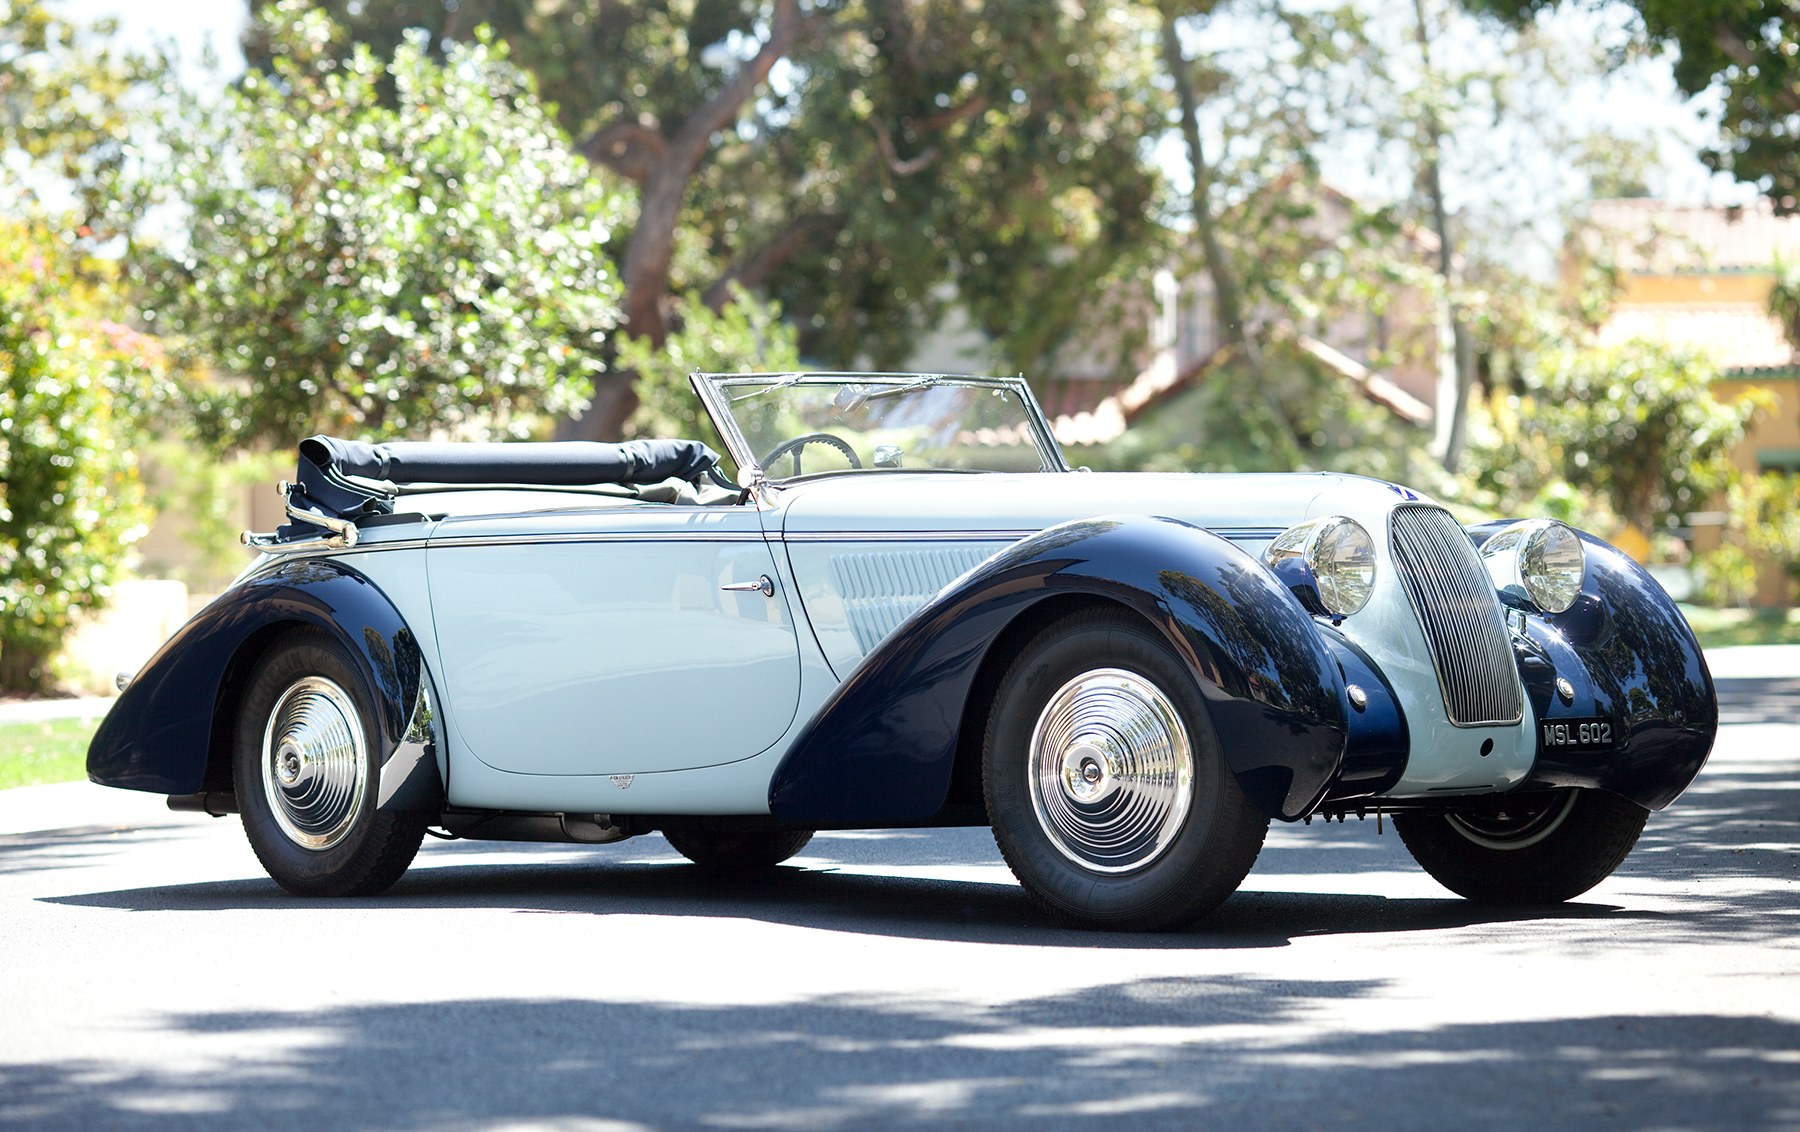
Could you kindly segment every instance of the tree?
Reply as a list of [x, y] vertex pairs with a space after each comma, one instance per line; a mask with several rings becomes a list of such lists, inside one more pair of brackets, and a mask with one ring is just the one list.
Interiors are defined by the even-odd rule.
[[[320, 0], [361, 39], [380, 47], [416, 24], [436, 43], [464, 38], [485, 21], [537, 77], [585, 155], [638, 186], [639, 213], [620, 254], [627, 333], [658, 350], [675, 325], [678, 295], [697, 294], [715, 312], [731, 301], [732, 284], [776, 298], [800, 330], [804, 351], [827, 364], [895, 364], [950, 301], [960, 302], [1021, 368], [1047, 357], [1071, 334], [1096, 284], [1153, 231], [1148, 210], [1157, 183], [1140, 144], [1158, 121], [1154, 29], [1137, 15], [1094, 6], [972, 5], [953, 0], [879, 4], [782, 0], [523, 5], [510, 0], [463, 0], [455, 6], [375, 0]], [[593, 409], [565, 435], [608, 436], [623, 428], [636, 397], [623, 369], [601, 380]], [[270, 56], [254, 41], [246, 45], [253, 61]]]
[[[1624, 0], [1637, 14], [1642, 42], [1674, 51], [1673, 74], [1679, 88], [1691, 98], [1709, 93], [1719, 97], [1718, 140], [1700, 151], [1706, 165], [1756, 187], [1784, 215], [1800, 210], [1800, 100], [1800, 9], [1793, 0]], [[1491, 11], [1519, 24], [1564, 2], [1597, 8], [1607, 0], [1466, 0], [1471, 7]]]
[[782, 320], [779, 308], [740, 293], [717, 309], [694, 294], [678, 299], [673, 312], [676, 328], [658, 349], [644, 338], [627, 339], [620, 344], [620, 365], [637, 374], [640, 402], [633, 416], [631, 430], [639, 435], [700, 438], [723, 454], [725, 447], [709, 416], [702, 412], [689, 378], [695, 372], [787, 371], [801, 367], [794, 327]]
[[[120, 572], [126, 548], [143, 533], [147, 514], [137, 473], [135, 446], [162, 417], [156, 405], [169, 399], [169, 368], [157, 342], [122, 326], [126, 303], [117, 293], [114, 264], [83, 257], [78, 250], [95, 242], [102, 209], [126, 160], [136, 107], [161, 80], [160, 60], [120, 54], [94, 38], [109, 28], [84, 29], [45, 10], [36, 0], [0, 0], [0, 198], [6, 202], [0, 221], [0, 691], [37, 692], [50, 681], [50, 662], [76, 617], [99, 609]], [[51, 215], [43, 198], [77, 208], [74, 216]]]
[[[85, 219], [96, 220], [128, 156], [133, 122], [146, 94], [159, 86], [166, 73], [166, 62], [159, 57], [119, 52], [106, 45], [113, 23], [103, 22], [86, 28], [52, 14], [37, 0], [0, 0], [0, 191], [15, 193], [21, 205], [35, 205], [40, 191], [52, 183], [78, 200]], [[25, 159], [19, 163], [7, 159], [13, 154]]]
[[218, 103], [192, 99], [165, 119], [166, 159], [148, 164], [146, 180], [167, 189], [188, 215], [185, 240], [137, 249], [131, 258], [146, 294], [142, 316], [188, 353], [249, 384], [217, 383], [201, 405], [201, 423], [215, 439], [291, 442], [312, 432], [524, 431], [539, 412], [563, 413], [580, 404], [618, 314], [619, 282], [605, 248], [626, 210], [612, 179], [593, 176], [537, 102], [528, 78], [485, 41], [458, 46], [440, 63], [417, 37], [401, 44], [385, 64], [365, 47], [348, 48], [327, 16], [288, 5], [266, 11], [260, 31], [277, 55], [271, 74], [251, 72]]
[[1575, 346], [1545, 350], [1524, 375], [1525, 391], [1516, 404], [1517, 433], [1496, 438], [1499, 451], [1480, 463], [1488, 467], [1526, 466], [1538, 452], [1551, 473], [1578, 490], [1598, 496], [1616, 518], [1648, 536], [1727, 485], [1732, 475], [1728, 456], [1760, 404], [1754, 397], [1722, 404], [1707, 392], [1717, 370], [1704, 356], [1640, 339], [1615, 346]]
[[[1187, 156], [1191, 182], [1187, 212], [1201, 247], [1204, 266], [1211, 283], [1215, 316], [1223, 345], [1239, 357], [1239, 364], [1248, 371], [1253, 386], [1260, 386], [1263, 368], [1260, 341], [1246, 316], [1237, 269], [1226, 252], [1221, 236], [1212, 162], [1208, 159], [1199, 126], [1199, 102], [1193, 65], [1182, 42], [1180, 20], [1184, 4], [1166, 3], [1160, 13], [1162, 54], [1165, 71], [1177, 95], [1179, 131]], [[1217, 6], [1216, 2], [1193, 6], [1192, 16], [1206, 16]]]
[[39, 692], [49, 680], [48, 664], [76, 616], [102, 604], [128, 546], [145, 532], [146, 515], [134, 452], [134, 416], [166, 380], [166, 367], [157, 343], [101, 316], [106, 296], [87, 283], [67, 247], [40, 225], [0, 220], [0, 691]]

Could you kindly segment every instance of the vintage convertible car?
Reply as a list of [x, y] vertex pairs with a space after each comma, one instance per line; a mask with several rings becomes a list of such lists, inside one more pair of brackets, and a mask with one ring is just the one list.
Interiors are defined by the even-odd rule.
[[1090, 474], [1068, 467], [1025, 383], [1014, 379], [811, 372], [693, 379], [740, 472], [727, 480], [712, 449], [692, 440], [607, 444], [303, 443], [282, 529], [246, 538], [260, 557], [133, 677], [93, 740], [87, 766], [95, 782], [168, 794], [172, 808], [240, 815], [267, 872], [292, 893], [375, 894], [403, 875], [429, 827], [452, 837], [604, 843], [656, 831], [698, 865], [745, 869], [787, 860], [819, 829], [988, 824], [1021, 885], [1047, 908], [1086, 926], [1156, 930], [1196, 920], [1236, 890], [1259, 852], [1269, 821], [1386, 814], [1419, 864], [1450, 889], [1478, 902], [1561, 902], [1608, 877], [1634, 845], [1649, 812], [1669, 804], [1699, 772], [1717, 731], [1716, 693], [1694, 636], [1656, 582], [1609, 544], [1552, 521], [1461, 523], [1410, 489], [1349, 475]]

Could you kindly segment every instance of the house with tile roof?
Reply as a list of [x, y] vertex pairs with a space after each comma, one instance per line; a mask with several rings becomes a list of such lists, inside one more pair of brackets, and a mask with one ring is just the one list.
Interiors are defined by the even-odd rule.
[[[1099, 298], [1084, 313], [1086, 321], [1042, 371], [1027, 376], [1060, 442], [1078, 446], [1108, 443], [1185, 391], [1203, 382], [1223, 355], [1224, 336], [1216, 325], [1210, 276], [1172, 263]], [[1431, 428], [1438, 391], [1439, 350], [1436, 300], [1414, 286], [1397, 287], [1380, 309], [1339, 312], [1319, 325], [1287, 328], [1296, 346], [1367, 399], [1412, 426]], [[903, 368], [920, 371], [981, 372], [1005, 368], [994, 342], [970, 321], [949, 291], [939, 296], [950, 310], [945, 322], [921, 340]], [[1358, 203], [1328, 185], [1313, 185], [1308, 229], [1322, 246], [1343, 237], [1357, 221]], [[1408, 225], [1395, 238], [1401, 254], [1426, 268], [1435, 261], [1437, 242], [1431, 231]], [[1122, 356], [1130, 376], [1120, 376]]]
[[[1800, 343], [1792, 341], [1768, 308], [1779, 264], [1800, 265], [1800, 216], [1777, 216], [1767, 200], [1736, 207], [1683, 206], [1645, 198], [1594, 201], [1589, 212], [1588, 250], [1612, 262], [1622, 287], [1597, 335], [1603, 344], [1643, 338], [1708, 352], [1722, 371], [1713, 393], [1722, 400], [1733, 400], [1752, 387], [1767, 391], [1775, 407], [1757, 418], [1732, 455], [1744, 472], [1800, 472]], [[1766, 571], [1756, 599], [1762, 604], [1781, 604], [1786, 588], [1774, 571]], [[1698, 515], [1695, 544], [1703, 549], [1717, 538], [1705, 528], [1723, 516]]]
[[1735, 452], [1736, 463], [1747, 472], [1800, 470], [1800, 345], [1790, 341], [1768, 308], [1778, 262], [1800, 266], [1800, 216], [1779, 217], [1766, 200], [1739, 207], [1679, 206], [1644, 198], [1595, 201], [1588, 216], [1593, 228], [1608, 245], [1622, 288], [1598, 334], [1607, 345], [1639, 337], [1708, 352], [1723, 373], [1716, 393], [1728, 400], [1753, 385], [1766, 389], [1777, 400], [1777, 409], [1760, 417]]

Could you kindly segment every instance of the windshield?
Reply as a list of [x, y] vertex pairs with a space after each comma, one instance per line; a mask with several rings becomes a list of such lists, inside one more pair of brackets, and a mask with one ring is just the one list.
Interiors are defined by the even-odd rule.
[[853, 470], [1058, 471], [1067, 468], [1023, 380], [922, 375], [824, 374], [763, 375], [699, 374], [694, 381], [740, 467], [759, 466], [770, 479]]

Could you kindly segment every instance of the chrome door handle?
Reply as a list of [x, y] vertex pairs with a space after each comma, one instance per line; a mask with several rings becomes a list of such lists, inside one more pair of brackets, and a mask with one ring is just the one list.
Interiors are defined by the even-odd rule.
[[723, 591], [759, 591], [765, 595], [772, 597], [775, 591], [775, 586], [773, 581], [768, 575], [764, 574], [754, 581], [725, 584], [719, 588]]

